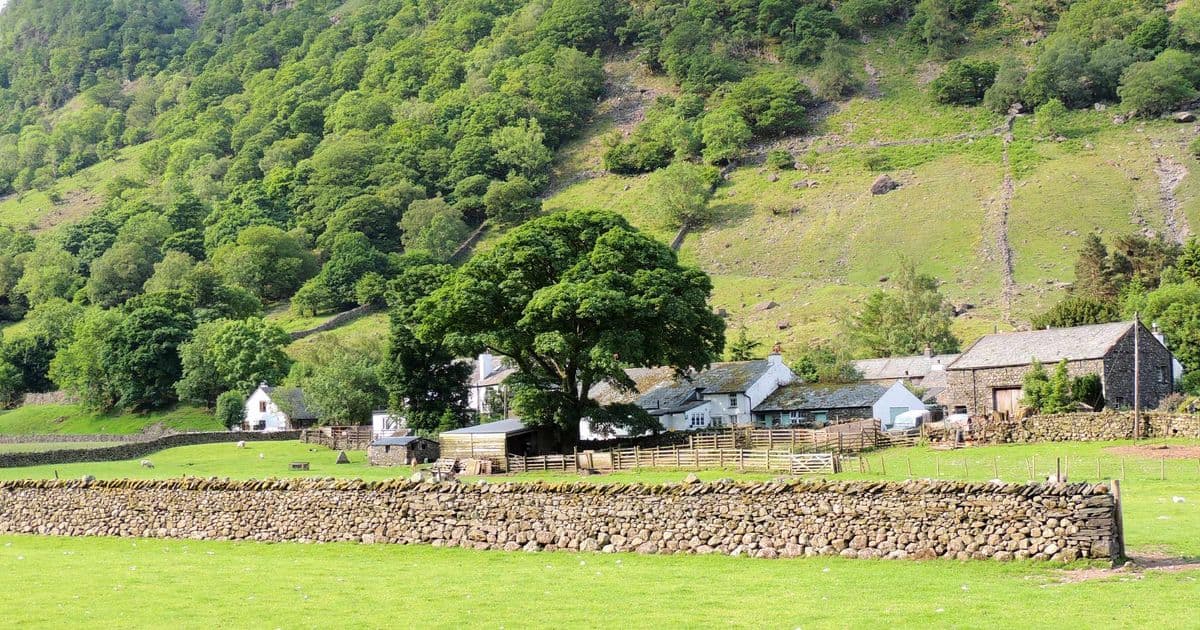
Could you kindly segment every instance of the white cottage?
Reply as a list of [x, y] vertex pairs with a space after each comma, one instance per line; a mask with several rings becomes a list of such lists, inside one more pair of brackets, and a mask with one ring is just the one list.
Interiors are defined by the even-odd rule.
[[372, 412], [372, 433], [375, 438], [390, 436], [404, 436], [408, 434], [408, 430], [405, 418], [388, 410], [376, 410]]
[[[242, 430], [261, 431], [279, 431], [297, 428], [313, 424], [318, 418], [305, 406], [303, 390], [296, 388], [279, 388], [263, 383], [247, 398], [245, 405], [245, 418]], [[286, 411], [280, 406], [279, 401], [283, 401]]]
[[[753, 409], [780, 387], [790, 383], [796, 378], [777, 352], [760, 360], [714, 363], [707, 369], [684, 378], [676, 378], [671, 368], [637, 368], [626, 371], [637, 387], [637, 391], [623, 399], [608, 395], [611, 386], [592, 389], [592, 398], [603, 404], [615, 402], [633, 402], [658, 419], [665, 430], [693, 430], [729, 426], [744, 426], [753, 424]], [[596, 434], [585, 419], [581, 424], [581, 438], [585, 440], [628, 436]]]

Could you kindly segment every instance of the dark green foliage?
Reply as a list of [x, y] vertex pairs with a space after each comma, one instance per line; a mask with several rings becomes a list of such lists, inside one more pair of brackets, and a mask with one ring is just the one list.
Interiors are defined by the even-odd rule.
[[844, 348], [836, 347], [829, 345], [819, 344], [804, 348], [800, 351], [791, 365], [791, 369], [802, 382], [811, 383], [849, 383], [858, 381], [863, 377], [854, 366], [853, 362]]
[[950, 307], [939, 290], [937, 280], [931, 276], [918, 273], [912, 263], [905, 263], [895, 276], [896, 290], [889, 292], [879, 291], [868, 297], [862, 309], [842, 322], [856, 354], [873, 357], [899, 356], [921, 353], [927, 346], [937, 353], [957, 352], [958, 342], [950, 330]]
[[1026, 71], [1022, 64], [1014, 58], [1008, 58], [1000, 64], [994, 81], [991, 87], [987, 89], [984, 95], [984, 103], [988, 108], [997, 113], [1004, 114], [1015, 104], [1023, 100], [1022, 92], [1026, 75]]
[[766, 160], [767, 165], [778, 170], [792, 170], [795, 166], [795, 159], [789, 151], [785, 150], [773, 150], [768, 153]]
[[190, 310], [168, 308], [162, 305], [149, 305], [131, 310], [119, 324], [111, 340], [112, 386], [119, 397], [116, 404], [128, 410], [141, 410], [162, 408], [173, 404], [177, 399], [174, 386], [183, 373], [178, 351], [179, 346], [189, 338], [194, 322]]
[[996, 62], [964, 59], [951, 61], [941, 75], [931, 82], [930, 87], [931, 93], [938, 102], [950, 104], [975, 104], [981, 101], [987, 91], [994, 83], [999, 66]]
[[578, 439], [578, 422], [596, 408], [587, 391], [602, 381], [632, 387], [622, 367], [668, 365], [683, 369], [708, 365], [724, 346], [724, 322], [711, 312], [706, 302], [712, 286], [703, 272], [680, 266], [670, 248], [636, 231], [620, 216], [597, 211], [565, 211], [532, 220], [508, 233], [495, 247], [472, 258], [417, 307], [417, 337], [428, 343], [445, 342], [455, 352], [472, 355], [485, 348], [510, 360], [520, 371], [511, 384], [515, 408], [528, 423], [554, 425], [570, 443]]
[[1039, 329], [1050, 327], [1054, 328], [1105, 323], [1117, 321], [1120, 317], [1113, 303], [1101, 301], [1094, 298], [1080, 295], [1073, 295], [1063, 299], [1044, 313], [1033, 318], [1031, 323], [1034, 328]]
[[389, 302], [390, 334], [384, 362], [380, 365], [380, 379], [388, 394], [389, 408], [403, 413], [410, 427], [418, 432], [429, 433], [461, 425], [467, 420], [466, 382], [471, 372], [469, 364], [458, 360], [441, 340], [423, 341], [414, 334], [413, 310], [417, 302], [442, 285], [452, 268], [444, 265], [416, 264], [403, 270], [392, 283]]
[[1074, 378], [1071, 382], [1071, 391], [1073, 400], [1084, 403], [1089, 406], [1094, 410], [1099, 411], [1104, 407], [1105, 401], [1103, 395], [1103, 386], [1099, 375], [1095, 374], [1087, 374]]
[[190, 340], [180, 346], [179, 352], [182, 368], [182, 376], [174, 387], [180, 399], [208, 406], [218, 403], [221, 392], [249, 392], [260, 383], [280, 383], [287, 374], [292, 361], [282, 350], [292, 340], [283, 330], [259, 318], [241, 320], [219, 320], [198, 326]]
[[220, 394], [216, 399], [215, 416], [225, 427], [232, 428], [240, 426], [245, 421], [245, 409], [246, 395], [239, 391], [228, 391]]
[[1040, 361], [1033, 359], [1031, 369], [1024, 374], [1022, 387], [1023, 395], [1021, 404], [1025, 407], [1037, 410], [1041, 410], [1045, 402], [1049, 386], [1049, 377]]
[[1108, 251], [1096, 233], [1089, 233], [1085, 238], [1075, 265], [1075, 281], [1072, 288], [1073, 294], [1102, 302], [1110, 302], [1116, 298], [1119, 290], [1118, 274], [1113, 268], [1113, 262], [1109, 257]]
[[756, 135], [773, 136], [803, 131], [807, 122], [804, 115], [806, 106], [812, 103], [813, 97], [807, 87], [793, 75], [780, 73], [757, 74], [734, 85], [721, 106], [730, 108], [741, 116], [749, 125]]
[[1118, 93], [1124, 106], [1143, 115], [1154, 115], [1169, 112], [1184, 102], [1194, 98], [1197, 93], [1196, 86], [1200, 77], [1195, 58], [1186, 52], [1170, 49], [1162, 52], [1152, 61], [1135, 63], [1122, 74]]

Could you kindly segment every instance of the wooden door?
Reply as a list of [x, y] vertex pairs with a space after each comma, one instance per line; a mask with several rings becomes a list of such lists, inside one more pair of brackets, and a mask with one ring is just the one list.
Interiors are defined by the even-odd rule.
[[997, 412], [1007, 414], [1013, 414], [1018, 410], [1023, 393], [1021, 388], [998, 388], [994, 390], [994, 404], [993, 409]]

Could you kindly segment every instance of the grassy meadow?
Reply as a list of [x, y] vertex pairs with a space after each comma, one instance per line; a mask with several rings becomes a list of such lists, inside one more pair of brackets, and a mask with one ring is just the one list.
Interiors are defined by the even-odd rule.
[[0, 412], [0, 434], [128, 434], [137, 433], [157, 424], [180, 431], [211, 431], [225, 429], [210, 412], [195, 407], [181, 406], [168, 410], [145, 413], [109, 414], [90, 411], [76, 404], [38, 404], [22, 406], [8, 411]]

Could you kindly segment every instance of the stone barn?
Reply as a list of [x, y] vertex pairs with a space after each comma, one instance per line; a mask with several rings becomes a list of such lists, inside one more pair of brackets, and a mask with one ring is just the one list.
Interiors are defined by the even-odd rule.
[[1137, 340], [1139, 360], [1140, 403], [1143, 409], [1151, 409], [1175, 389], [1173, 364], [1174, 358], [1164, 343], [1143, 325], [1130, 322], [1114, 323], [986, 335], [967, 348], [947, 369], [947, 386], [939, 400], [944, 400], [950, 412], [984, 415], [994, 412], [1009, 413], [1018, 410], [1023, 394], [1023, 381], [1036, 358], [1051, 374], [1059, 362], [1066, 360], [1071, 378], [1093, 373], [1100, 377], [1105, 403], [1108, 407], [1129, 408], [1134, 402], [1135, 334]]
[[368, 460], [371, 465], [386, 466], [401, 466], [413, 463], [429, 463], [439, 458], [439, 444], [432, 440], [416, 436], [378, 437], [370, 443], [367, 450]]

